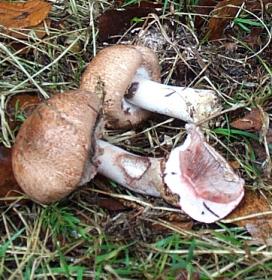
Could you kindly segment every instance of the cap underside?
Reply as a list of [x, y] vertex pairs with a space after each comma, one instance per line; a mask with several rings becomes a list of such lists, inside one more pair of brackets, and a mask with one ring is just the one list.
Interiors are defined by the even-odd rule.
[[172, 151], [166, 165], [165, 174], [165, 182], [171, 191], [180, 196], [180, 207], [190, 216], [196, 220], [207, 223], [212, 223], [226, 216], [239, 204], [244, 194], [244, 188], [243, 190], [244, 181], [235, 174], [225, 159], [210, 146], [205, 140], [200, 130], [193, 125], [186, 125], [188, 135], [184, 144], [176, 148]]

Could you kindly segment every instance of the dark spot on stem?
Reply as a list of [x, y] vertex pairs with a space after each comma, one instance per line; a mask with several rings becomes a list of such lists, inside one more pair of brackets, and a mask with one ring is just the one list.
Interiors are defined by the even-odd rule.
[[175, 92], [176, 94], [176, 91], [172, 89], [168, 89], [171, 90], [170, 92], [165, 95], [165, 97], [169, 97], [173, 95]]

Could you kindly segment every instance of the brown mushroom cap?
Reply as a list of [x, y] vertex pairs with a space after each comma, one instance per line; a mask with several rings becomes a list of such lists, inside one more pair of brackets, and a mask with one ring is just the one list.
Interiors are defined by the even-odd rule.
[[99, 52], [88, 65], [82, 77], [80, 89], [95, 92], [102, 87], [104, 94], [104, 103], [103, 108], [105, 123], [106, 126], [112, 128], [124, 128], [134, 126], [149, 118], [151, 113], [143, 109], [137, 107], [133, 112], [123, 110], [123, 98], [133, 79], [138, 69], [143, 68], [148, 72], [150, 80], [160, 81], [160, 69], [157, 57], [151, 49], [142, 46], [120, 45], [116, 45], [104, 49]]
[[93, 151], [93, 147], [91, 143], [93, 130], [96, 123], [97, 114], [100, 102], [95, 95], [82, 91], [77, 90], [55, 95], [39, 105], [23, 124], [17, 136], [12, 155], [12, 164], [15, 177], [18, 183], [21, 187], [32, 199], [41, 203], [48, 203], [56, 201], [64, 197], [74, 190], [77, 186], [91, 179], [96, 174], [96, 169], [94, 165], [90, 163], [89, 157]]

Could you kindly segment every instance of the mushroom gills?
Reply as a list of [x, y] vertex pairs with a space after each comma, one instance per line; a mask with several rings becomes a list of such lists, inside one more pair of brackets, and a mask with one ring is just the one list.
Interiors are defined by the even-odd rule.
[[[189, 134], [184, 144], [174, 149], [171, 153], [169, 159], [166, 164], [165, 174], [164, 178], [165, 182], [172, 192], [179, 195], [180, 199], [180, 205], [183, 210], [194, 219], [206, 223], [212, 223], [228, 215], [240, 202], [244, 195], [244, 180], [235, 174], [225, 159], [203, 140], [203, 136], [198, 128], [191, 125], [187, 125], [187, 129]], [[179, 165], [175, 164], [179, 161]]]

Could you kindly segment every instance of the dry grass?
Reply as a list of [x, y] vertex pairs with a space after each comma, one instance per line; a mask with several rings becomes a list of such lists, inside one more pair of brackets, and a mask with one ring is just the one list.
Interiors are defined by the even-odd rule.
[[[41, 206], [29, 201], [11, 200], [8, 205], [4, 203], [6, 199], [1, 199], [0, 237], [0, 279], [187, 279], [180, 276], [184, 272], [191, 279], [197, 279], [195, 273], [200, 273], [200, 279], [256, 279], [272, 279], [271, 246], [254, 244], [245, 229], [223, 222], [207, 226], [194, 222], [161, 200], [134, 194], [104, 178], [98, 177], [90, 183], [60, 202], [49, 206]], [[133, 25], [121, 35], [110, 39], [110, 43], [123, 43], [144, 44], [156, 50], [162, 69], [162, 80], [166, 83], [213, 89], [220, 95], [225, 111], [213, 119], [213, 125], [206, 131], [209, 142], [222, 152], [228, 160], [239, 162], [240, 167], [237, 171], [246, 181], [247, 189], [261, 190], [267, 197], [271, 196], [271, 182], [262, 173], [262, 161], [258, 158], [252, 145], [258, 135], [229, 130], [229, 122], [251, 107], [259, 106], [267, 111], [271, 121], [272, 95], [272, 58], [271, 39], [271, 17], [256, 14], [264, 27], [261, 46], [253, 49], [244, 40], [246, 34], [238, 27], [228, 41], [210, 42], [201, 39], [194, 27], [194, 14], [184, 10], [177, 4], [175, 14], [169, 12], [172, 1], [165, 1], [165, 12], [161, 15], [150, 15], [139, 30]], [[55, 1], [50, 16], [52, 23], [45, 38], [39, 39], [32, 34], [27, 40], [22, 40], [0, 33], [0, 83], [1, 97], [0, 108], [2, 133], [1, 138], [2, 144], [8, 147], [12, 146], [17, 129], [10, 129], [6, 112], [7, 103], [11, 96], [26, 92], [46, 98], [54, 92], [77, 88], [86, 63], [105, 45], [97, 39], [97, 16], [113, 5], [105, 1], [71, 1]], [[184, 123], [164, 116], [156, 116], [141, 127], [127, 131], [105, 131], [105, 139], [135, 153], [153, 156], [160, 156], [165, 154], [184, 139]], [[14, 41], [21, 47], [16, 50]]]

